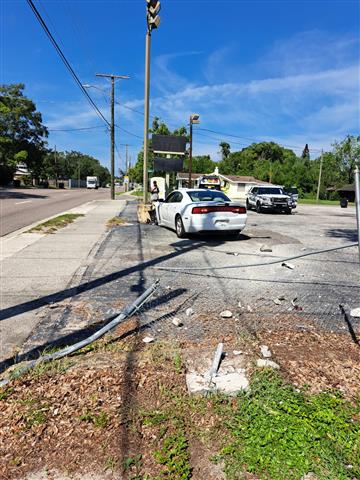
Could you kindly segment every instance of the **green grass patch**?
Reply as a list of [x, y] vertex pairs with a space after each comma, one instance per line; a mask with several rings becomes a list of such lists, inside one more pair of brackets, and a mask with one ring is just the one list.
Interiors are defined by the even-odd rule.
[[142, 197], [143, 195], [143, 191], [141, 190], [135, 190], [137, 191], [134, 191], [130, 194], [137, 197]]
[[[317, 201], [316, 198], [302, 198], [297, 202], [300, 204], [306, 204], [325, 205], [336, 205], [340, 206], [340, 200], [321, 200]], [[353, 203], [349, 203], [349, 206], [353, 206], [355, 204]]]
[[48, 234], [55, 233], [58, 229], [63, 228], [69, 224], [73, 223], [77, 218], [85, 216], [83, 214], [63, 214], [47, 221], [39, 224], [27, 231], [27, 233], [44, 233]]
[[257, 475], [259, 479], [284, 480], [298, 480], [308, 472], [314, 472], [318, 480], [342, 480], [360, 478], [360, 431], [359, 422], [354, 420], [360, 409], [345, 401], [339, 392], [330, 392], [309, 396], [304, 392], [295, 390], [293, 386], [284, 383], [279, 374], [272, 371], [262, 371], [253, 377], [250, 390], [240, 394], [232, 405], [223, 401], [219, 406], [223, 418], [230, 435], [230, 440], [222, 450], [220, 456], [225, 462], [225, 472], [229, 480], [241, 479], [241, 472], [247, 472]]

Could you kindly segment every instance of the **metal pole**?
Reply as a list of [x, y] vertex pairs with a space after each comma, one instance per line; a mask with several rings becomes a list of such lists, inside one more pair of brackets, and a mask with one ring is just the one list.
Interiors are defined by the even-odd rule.
[[320, 189], [321, 185], [322, 170], [323, 160], [323, 150], [322, 150], [320, 159], [320, 163], [319, 174], [318, 181], [317, 194], [316, 201], [319, 202]]
[[[128, 146], [126, 143], [126, 169], [125, 174], [128, 178], [128, 169], [129, 171], [128, 162]], [[129, 191], [128, 190], [128, 183], [125, 183], [124, 187], [125, 192]]]
[[114, 153], [115, 145], [115, 139], [114, 116], [114, 78], [115, 77], [111, 76], [111, 199], [115, 200], [115, 187], [114, 183], [115, 169]]
[[54, 156], [55, 172], [55, 184], [57, 188], [58, 186], [58, 172], [57, 159], [57, 155], [56, 144], [54, 147]]
[[360, 185], [359, 170], [358, 166], [356, 166], [354, 171], [355, 183], [355, 200], [356, 206], [357, 226], [358, 239], [359, 259], [359, 263], [360, 261]]
[[145, 80], [144, 103], [144, 139], [143, 141], [144, 145], [143, 160], [143, 203], [146, 204], [147, 203], [148, 185], [148, 141], [149, 119], [149, 107], [150, 85], [150, 62], [151, 40], [151, 33], [148, 28], [146, 35], [145, 63]]
[[189, 176], [188, 178], [189, 188], [191, 188], [192, 182], [192, 151], [193, 133], [193, 125], [191, 117], [190, 118], [190, 124], [189, 147]]

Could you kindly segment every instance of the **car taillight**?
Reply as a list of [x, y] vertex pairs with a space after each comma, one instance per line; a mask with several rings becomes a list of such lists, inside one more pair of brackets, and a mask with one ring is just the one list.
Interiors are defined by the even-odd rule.
[[246, 212], [246, 208], [241, 206], [206, 206], [202, 207], [193, 207], [192, 212], [192, 214], [204, 214], [216, 212], [230, 212], [238, 214], [245, 214]]

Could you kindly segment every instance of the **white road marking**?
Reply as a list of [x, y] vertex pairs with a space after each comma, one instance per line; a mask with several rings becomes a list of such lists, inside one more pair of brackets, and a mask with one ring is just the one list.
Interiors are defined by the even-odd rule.
[[27, 203], [31, 203], [32, 201], [31, 200], [27, 200], [27, 201], [16, 202], [15, 205]]

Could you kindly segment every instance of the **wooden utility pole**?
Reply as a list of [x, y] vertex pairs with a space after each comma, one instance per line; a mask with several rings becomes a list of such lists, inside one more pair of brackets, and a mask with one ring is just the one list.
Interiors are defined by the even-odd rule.
[[57, 157], [57, 153], [56, 146], [55, 144], [54, 151], [54, 158], [55, 174], [55, 186], [58, 187], [58, 174]]
[[321, 185], [322, 170], [323, 162], [323, 149], [321, 152], [320, 163], [319, 174], [318, 181], [317, 194], [316, 201], [319, 202], [320, 189]]
[[95, 74], [99, 77], [111, 78], [111, 112], [110, 135], [110, 156], [111, 170], [110, 168], [111, 174], [111, 199], [115, 200], [115, 128], [114, 111], [114, 107], [115, 99], [114, 101], [115, 94], [114, 89], [115, 83], [115, 79], [128, 79], [131, 77], [123, 75], [105, 74]]

